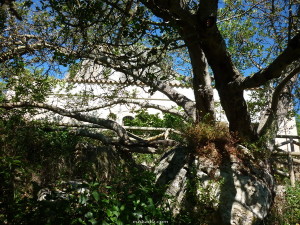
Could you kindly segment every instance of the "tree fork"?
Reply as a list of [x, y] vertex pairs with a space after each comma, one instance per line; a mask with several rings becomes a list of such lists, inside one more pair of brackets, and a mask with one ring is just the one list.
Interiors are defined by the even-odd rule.
[[233, 63], [230, 55], [227, 51], [224, 40], [216, 25], [208, 29], [200, 26], [195, 31], [198, 35], [199, 43], [201, 43], [201, 47], [213, 72], [215, 80], [215, 85], [220, 97], [220, 101], [229, 122], [229, 129], [233, 132], [237, 133], [242, 140], [256, 140], [258, 137], [253, 125], [252, 126], [250, 116], [244, 96], [243, 98], [244, 89], [235, 86], [229, 85], [230, 83], [241, 79], [242, 77], [240, 73]]

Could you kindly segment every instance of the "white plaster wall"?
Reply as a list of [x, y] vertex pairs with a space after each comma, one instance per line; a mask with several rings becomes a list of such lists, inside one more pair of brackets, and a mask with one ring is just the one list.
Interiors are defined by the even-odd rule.
[[[179, 108], [176, 104], [168, 99], [169, 98], [162, 93], [157, 91], [153, 94], [148, 93], [149, 88], [131, 85], [124, 87], [120, 87], [116, 84], [110, 84], [104, 83], [100, 84], [94, 83], [74, 83], [72, 88], [67, 91], [65, 86], [55, 88], [52, 95], [47, 99], [47, 103], [56, 106], [74, 110], [73, 107], [79, 104], [79, 110], [100, 105], [108, 101], [104, 99], [109, 97], [114, 89], [118, 89], [112, 99], [123, 98], [130, 93], [135, 93], [134, 97], [128, 97], [143, 102], [147, 101], [150, 103], [162, 105], [162, 106], [172, 108], [172, 107]], [[139, 106], [131, 104], [128, 105], [122, 104], [83, 113], [103, 118], [108, 118], [111, 113], [117, 115], [116, 122], [123, 124], [122, 119], [126, 116], [130, 116], [134, 117], [135, 113], [134, 111], [141, 108]], [[297, 135], [295, 118], [293, 118], [284, 121], [280, 126], [279, 134], [286, 135]], [[58, 121], [63, 123], [76, 122], [76, 121], [56, 114], [43, 112], [36, 116], [35, 119], [53, 118], [52, 120]], [[216, 104], [216, 116], [219, 121], [227, 122], [227, 120], [223, 110], [219, 103], [219, 97], [217, 91], [214, 89], [214, 96]], [[193, 100], [194, 100], [193, 90], [191, 88], [179, 87], [174, 87], [175, 90]], [[146, 110], [151, 114], [157, 114], [161, 115], [161, 111], [151, 108]], [[247, 90], [244, 94], [246, 101], [250, 101], [251, 90]], [[84, 93], [94, 97], [89, 99], [82, 97]], [[286, 140], [282, 138], [276, 140], [277, 144]], [[283, 146], [282, 149], [286, 150], [290, 150], [288, 146]], [[299, 152], [299, 146], [294, 149]], [[254, 117], [259, 118], [259, 114]]]
[[[47, 103], [55, 106], [73, 110], [83, 110], [90, 107], [95, 107], [118, 98], [127, 98], [149, 103], [158, 104], [169, 108], [174, 107], [178, 110], [178, 106], [162, 93], [157, 91], [151, 95], [148, 91], [148, 87], [141, 85], [136, 85], [122, 86], [117, 83], [124, 83], [127, 79], [123, 73], [113, 71], [106, 77], [104, 77], [103, 67], [84, 61], [80, 71], [79, 71], [75, 77], [76, 82], [72, 83], [72, 88], [68, 87], [66, 84], [57, 86], [53, 91], [53, 94], [48, 97]], [[122, 124], [122, 119], [126, 116], [134, 116], [135, 115], [134, 111], [141, 108], [139, 106], [132, 104], [127, 105], [123, 104], [121, 104], [88, 112], [83, 112], [97, 117], [108, 118], [111, 113], [117, 115], [116, 122]], [[280, 125], [278, 134], [285, 135], [297, 135], [296, 122], [294, 117], [290, 119], [287, 119]], [[41, 110], [41, 113], [35, 116], [34, 119], [42, 119], [46, 118], [63, 123], [76, 122], [75, 120], [52, 113]], [[220, 121], [227, 122], [227, 119], [223, 110], [220, 104], [220, 100], [217, 91], [214, 89], [214, 97], [216, 104], [216, 118]], [[173, 81], [174, 89], [192, 100], [194, 100], [193, 90], [190, 88], [175, 86], [180, 83], [177, 81]], [[244, 97], [246, 101], [251, 101], [251, 94], [253, 90], [246, 90], [244, 93]], [[151, 108], [146, 110], [151, 114], [157, 114], [161, 115], [161, 111]], [[252, 115], [253, 122], [258, 122], [260, 115]], [[6, 93], [8, 98], [14, 95], [14, 91], [9, 91]], [[277, 144], [286, 140], [282, 138], [276, 140]], [[289, 150], [291, 149], [287, 146], [283, 146], [282, 149]], [[89, 99], [83, 96], [94, 96]], [[299, 152], [299, 146], [295, 149]], [[71, 78], [67, 76], [66, 80]], [[89, 83], [85, 81], [91, 81]]]

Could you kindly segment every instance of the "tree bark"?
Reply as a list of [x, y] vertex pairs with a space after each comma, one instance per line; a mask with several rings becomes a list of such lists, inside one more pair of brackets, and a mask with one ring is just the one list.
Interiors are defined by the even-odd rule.
[[[209, 64], [214, 74], [215, 82], [215, 86], [219, 94], [221, 104], [224, 110], [226, 115], [229, 122], [229, 127], [232, 132], [236, 132], [243, 139], [249, 140], [253, 140], [257, 138], [255, 130], [251, 122], [250, 114], [249, 114], [246, 102], [243, 96], [244, 90], [240, 88], [230, 86], [230, 83], [235, 81], [241, 79], [241, 75], [237, 69], [234, 65], [228, 52], [227, 52], [225, 43], [216, 25], [215, 25], [210, 28], [208, 28], [202, 25], [198, 31], [199, 41], [205, 54]], [[201, 22], [200, 25], [205, 23]]]
[[[236, 80], [235, 82], [230, 85], [234, 86], [235, 85], [243, 89], [250, 88], [258, 87], [275, 78], [278, 78], [286, 75], [286, 71], [290, 65], [298, 61], [300, 57], [300, 33], [298, 33], [294, 38], [293, 37], [288, 45], [288, 46], [269, 66], [262, 70], [256, 73], [252, 76], [244, 78], [240, 80]], [[294, 67], [299, 67], [299, 61], [298, 65]]]
[[189, 53], [193, 70], [193, 88], [195, 97], [196, 107], [196, 121], [198, 122], [202, 121], [207, 122], [215, 122], [215, 111], [213, 91], [210, 74], [209, 74], [207, 61], [199, 43], [191, 38], [186, 38], [185, 42], [188, 48]]
[[83, 113], [74, 112], [61, 108], [54, 106], [42, 103], [28, 102], [12, 102], [8, 103], [2, 103], [0, 104], [0, 108], [6, 109], [8, 110], [16, 108], [28, 107], [32, 107], [49, 110], [60, 115], [70, 117], [68, 118], [73, 118], [79, 121], [93, 123], [91, 124], [96, 124], [104, 127], [113, 131], [119, 136], [120, 140], [120, 142], [124, 143], [128, 143], [129, 142], [129, 138], [127, 132], [124, 128], [114, 121], [107, 119], [97, 118], [89, 115], [81, 114]]
[[203, 52], [214, 74], [216, 88], [219, 94], [222, 106], [229, 122], [229, 127], [232, 132], [236, 132], [243, 139], [254, 140], [257, 136], [251, 121], [246, 102], [243, 96], [243, 89], [239, 88], [233, 88], [229, 86], [230, 83], [241, 79], [241, 75], [234, 65], [229, 54], [226, 49], [224, 41], [216, 25], [217, 11], [219, 2], [215, 0], [211, 1], [205, 0], [200, 3], [198, 11], [195, 15], [191, 13], [176, 1], [161, 1], [151, 0], [143, 2], [154, 14], [172, 23], [179, 31], [183, 39], [189, 44], [188, 47], [193, 68], [194, 76], [195, 94], [198, 102], [197, 106], [200, 110], [206, 107], [205, 112], [210, 112], [209, 108], [212, 104], [207, 104], [210, 96], [209, 91], [203, 93], [208, 99], [204, 101], [198, 88], [202, 85], [208, 85], [209, 81], [203, 75], [203, 65], [198, 65], [204, 61], [201, 59]]

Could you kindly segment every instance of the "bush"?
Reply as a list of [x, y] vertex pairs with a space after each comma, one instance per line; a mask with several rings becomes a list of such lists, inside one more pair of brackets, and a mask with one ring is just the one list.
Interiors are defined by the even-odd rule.
[[[1, 184], [0, 193], [0, 224], [51, 224], [55, 225], [64, 224], [131, 224], [135, 221], [141, 220], [148, 221], [166, 220], [171, 221], [171, 215], [167, 209], [159, 208], [153, 197], [155, 192], [161, 192], [155, 185], [154, 175], [149, 172], [142, 173], [132, 169], [120, 168], [121, 172], [113, 175], [115, 179], [108, 181], [104, 179], [100, 180], [101, 176], [97, 176], [97, 165], [91, 166], [89, 161], [84, 159], [78, 164], [74, 158], [78, 152], [74, 146], [84, 141], [63, 131], [46, 131], [42, 125], [22, 120], [23, 112], [10, 114], [4, 119], [0, 119], [0, 127], [1, 131], [0, 138], [0, 180]], [[75, 174], [77, 178], [85, 179], [88, 183], [85, 193], [70, 189], [65, 191], [61, 181], [71, 179]], [[53, 193], [62, 191], [66, 192], [66, 198], [57, 198], [45, 201], [37, 201], [37, 191], [43, 187], [48, 187]], [[94, 177], [88, 176], [94, 172]]]
[[230, 134], [228, 128], [225, 124], [221, 123], [215, 124], [217, 125], [212, 125], [204, 123], [200, 123], [195, 125], [188, 127], [185, 133], [185, 136], [187, 140], [188, 145], [193, 148], [196, 149], [207, 145], [208, 143], [217, 141], [226, 142], [230, 139]]
[[[185, 122], [178, 116], [173, 115], [168, 113], [165, 113], [162, 118], [157, 114], [150, 114], [143, 110], [139, 110], [134, 119], [127, 119], [124, 121], [124, 125], [128, 126], [149, 127], [155, 127], [160, 128], [158, 127], [167, 128], [171, 128], [179, 130], [181, 130], [184, 125], [185, 127]], [[141, 131], [134, 131], [132, 132], [138, 135], [148, 135], [152, 136], [161, 133], [161, 131], [147, 131], [149, 132]], [[176, 135], [172, 134], [172, 138], [178, 138], [178, 135]]]
[[16, 214], [18, 206], [18, 200], [21, 199], [24, 193], [22, 189], [22, 185], [23, 185], [22, 181], [26, 180], [25, 175], [26, 177], [26, 172], [21, 161], [19, 157], [1, 156], [0, 159], [0, 185], [1, 183], [0, 192], [0, 222], [5, 223], [3, 222], [12, 221]]
[[72, 166], [70, 162], [74, 152], [75, 146], [79, 140], [77, 137], [70, 135], [67, 131], [63, 132], [53, 130], [52, 132], [47, 131], [47, 128], [42, 125], [35, 122], [31, 122], [25, 121], [22, 117], [22, 113], [19, 114], [15, 113], [5, 119], [0, 120], [1, 137], [0, 142], [0, 156], [9, 156], [13, 157], [18, 156], [22, 162], [28, 169], [38, 173], [44, 179], [40, 182], [45, 184], [57, 180], [58, 176], [62, 177], [70, 175], [70, 167]]
[[71, 152], [74, 148], [77, 141], [77, 137], [72, 137], [65, 132], [45, 132], [42, 126], [32, 122], [27, 122], [22, 118], [24, 111], [18, 111], [6, 113], [0, 120], [0, 181], [1, 185], [0, 190], [0, 224], [23, 224], [17, 222], [19, 217], [24, 219], [23, 215], [26, 214], [33, 200], [32, 200], [40, 186], [52, 183], [57, 180], [70, 176], [70, 164], [67, 163], [71, 156]]
[[[167, 220], [171, 223], [171, 215], [167, 210], [158, 207], [153, 198], [154, 193], [158, 191], [154, 184], [154, 178], [153, 174], [148, 172], [142, 173], [137, 171], [125, 179], [122, 179], [115, 183], [109, 186], [103, 186], [98, 183], [92, 183], [89, 188], [90, 192], [90, 195], [86, 194], [74, 196], [74, 202], [72, 202], [72, 210], [66, 213], [72, 218], [71, 224], [131, 224], [136, 223], [133, 221], [158, 221]], [[76, 218], [71, 214], [76, 215]]]
[[[172, 220], [172, 216], [168, 209], [158, 207], [153, 197], [154, 193], [161, 191], [154, 185], [154, 174], [147, 172], [143, 173], [136, 171], [131, 175], [117, 179], [109, 186], [96, 182], [91, 182], [84, 188], [75, 190], [71, 188], [67, 191], [64, 198], [51, 199], [44, 201], [38, 201], [31, 198], [24, 198], [19, 205], [13, 204], [18, 207], [15, 211], [14, 219], [11, 221], [11, 224], [47, 224], [51, 225], [78, 224], [133, 224], [137, 221], [168, 221], [168, 224], [173, 224]], [[59, 190], [64, 188], [58, 184], [55, 189]]]
[[289, 186], [288, 186], [286, 190], [286, 194], [285, 199], [286, 197], [286, 203], [284, 216], [286, 221], [286, 224], [296, 224], [300, 222], [300, 183], [297, 183], [295, 187]]
[[296, 183], [295, 187], [293, 187], [289, 184], [288, 184], [284, 187], [283, 185], [281, 191], [275, 198], [275, 201], [270, 213], [266, 219], [266, 220], [264, 224], [271, 225], [295, 225], [299, 224], [300, 220], [300, 182]]

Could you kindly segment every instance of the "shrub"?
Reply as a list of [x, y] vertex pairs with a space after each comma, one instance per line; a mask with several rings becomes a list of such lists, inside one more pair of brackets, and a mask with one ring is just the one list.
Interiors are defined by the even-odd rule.
[[264, 222], [264, 224], [269, 225], [295, 225], [299, 224], [300, 220], [300, 182], [296, 183], [295, 187], [293, 187], [289, 184], [288, 183], [285, 187], [283, 186], [282, 185], [281, 192], [275, 197], [275, 201], [268, 216]]
[[[110, 183], [98, 176], [90, 177], [89, 174], [99, 172], [93, 166], [86, 164], [87, 160], [81, 160], [78, 165], [75, 161], [75, 146], [84, 139], [70, 135], [64, 131], [47, 130], [40, 124], [22, 120], [23, 112], [18, 113], [14, 112], [0, 119], [0, 170], [0, 224], [108, 224], [131, 224], [136, 220], [171, 220], [171, 216], [167, 209], [158, 208], [153, 198], [154, 192], [161, 192], [154, 186], [155, 178], [152, 173], [129, 170], [123, 168], [123, 173], [114, 174], [114, 178]], [[75, 176], [80, 179], [86, 179], [89, 183], [87, 192], [79, 193], [75, 191], [69, 191], [66, 199], [53, 199], [53, 201], [37, 201], [36, 192], [45, 186], [52, 190], [62, 190], [61, 181], [70, 179]]]
[[0, 156], [0, 185], [1, 183], [0, 192], [0, 223], [2, 222], [3, 224], [7, 222], [11, 222], [16, 215], [17, 210], [18, 206], [18, 200], [22, 198], [23, 192], [24, 191], [22, 187], [23, 183], [21, 182], [25, 180], [26, 172], [22, 163], [19, 157]]
[[[132, 175], [125, 176], [117, 178], [114, 183], [108, 186], [97, 182], [91, 182], [81, 191], [70, 188], [64, 198], [53, 198], [45, 201], [38, 201], [31, 198], [26, 198], [21, 201], [19, 205], [15, 204], [18, 208], [14, 211], [16, 216], [10, 224], [47, 224], [51, 225], [78, 224], [128, 224], [134, 224], [134, 221], [168, 221], [168, 224], [173, 224], [171, 213], [165, 208], [159, 208], [153, 197], [154, 193], [161, 191], [154, 185], [154, 175], [149, 172], [142, 173], [139, 171], [132, 172]], [[62, 190], [63, 186], [58, 185], [54, 188], [57, 190]]]
[[198, 123], [200, 124], [193, 125], [186, 128], [186, 131], [183, 132], [187, 141], [188, 146], [192, 149], [196, 151], [200, 150], [198, 149], [203, 149], [203, 147], [207, 146], [211, 143], [218, 143], [222, 144], [231, 142], [232, 138], [228, 128], [226, 124], [222, 123], [218, 123], [213, 125], [204, 123]]
[[[127, 119], [124, 121], [124, 125], [128, 126], [149, 127], [156, 127], [171, 128], [179, 130], [180, 128], [181, 130], [184, 125], [184, 121], [178, 116], [173, 115], [168, 113], [165, 113], [162, 118], [157, 114], [150, 114], [143, 110], [139, 110], [134, 119]], [[152, 136], [161, 133], [161, 131], [147, 131], [149, 132], [141, 131], [131, 131], [134, 133], [138, 135], [148, 135]], [[171, 138], [178, 138], [178, 135], [171, 134], [174, 136]]]
[[[172, 219], [170, 214], [167, 209], [163, 209], [158, 207], [153, 198], [153, 194], [158, 191], [154, 184], [154, 178], [153, 174], [148, 172], [142, 173], [137, 171], [131, 176], [127, 176], [126, 179], [121, 179], [116, 183], [109, 186], [103, 186], [98, 183], [92, 183], [89, 188], [91, 194], [89, 195], [85, 193], [78, 196], [73, 196], [72, 209], [66, 212], [72, 218], [71, 224], [134, 224], [134, 221], [159, 221], [166, 220], [170, 223]], [[76, 218], [71, 215], [76, 214]]]
[[287, 187], [286, 192], [286, 197], [285, 195], [286, 201], [285, 213], [285, 219], [287, 224], [296, 224], [300, 222], [300, 183], [297, 183], [295, 187], [289, 186]]

